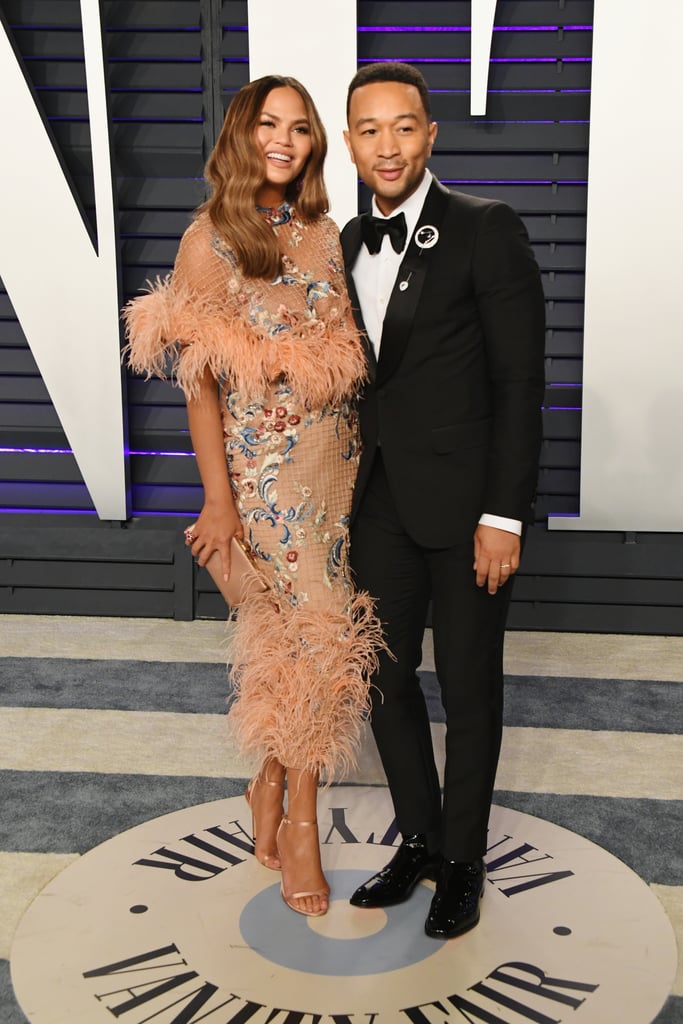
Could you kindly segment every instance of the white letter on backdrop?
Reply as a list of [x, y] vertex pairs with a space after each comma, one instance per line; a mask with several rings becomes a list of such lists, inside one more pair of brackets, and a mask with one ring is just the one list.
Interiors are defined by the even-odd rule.
[[0, 32], [0, 120], [3, 125], [3, 153], [0, 165], [0, 273], [98, 513], [101, 519], [126, 519], [123, 415], [120, 360], [116, 243], [99, 0], [82, 0], [81, 8], [97, 221], [98, 251], [94, 249], [4, 27]]
[[662, 0], [656, 5], [624, 4], [622, 0], [595, 0], [590, 133], [584, 347], [580, 518], [552, 516], [548, 525], [554, 529], [681, 532], [683, 501], [683, 333], [680, 303], [682, 277], [680, 243], [683, 232], [683, 137], [679, 128], [679, 46], [683, 31], [683, 6], [679, 0]]
[[491, 44], [497, 0], [472, 0], [471, 11], [471, 56], [470, 79], [470, 116], [482, 115], [486, 113]]

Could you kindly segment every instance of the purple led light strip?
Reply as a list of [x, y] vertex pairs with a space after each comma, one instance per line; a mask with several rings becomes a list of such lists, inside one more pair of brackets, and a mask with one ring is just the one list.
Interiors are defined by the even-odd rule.
[[[552, 119], [501, 119], [483, 119], [478, 122], [493, 125], [504, 125], [535, 124], [539, 125], [544, 124], [567, 123], [576, 123], [574, 122], [557, 122]], [[465, 121], [450, 121], [449, 124], [468, 124], [471, 122]]]
[[[57, 508], [56, 509], [23, 507], [0, 507], [0, 514], [70, 515], [80, 515], [97, 516], [97, 511], [88, 509], [79, 509]], [[198, 515], [198, 510], [158, 511], [145, 511], [132, 509], [131, 517], [176, 517], [194, 516]]]
[[66, 449], [28, 448], [22, 447], [18, 448], [6, 447], [0, 447], [0, 454], [14, 454], [18, 453], [27, 454], [73, 454], [72, 450]]
[[[590, 89], [527, 89], [516, 88], [512, 89], [487, 89], [487, 95], [499, 95], [511, 97], [519, 96], [552, 95], [590, 95]], [[470, 94], [470, 89], [429, 89], [430, 95], [465, 96]]]
[[[592, 63], [592, 57], [530, 57], [528, 58], [491, 58], [490, 63], [510, 64], [543, 63], [553, 64], [562, 63]], [[470, 58], [444, 58], [400, 57], [399, 56], [379, 59], [371, 58], [360, 58], [358, 63], [377, 63], [393, 61], [406, 62], [413, 64], [470, 64]], [[238, 58], [238, 61], [248, 62], [248, 58]]]
[[[361, 33], [399, 33], [403, 32], [420, 33], [471, 33], [471, 26], [421, 26], [415, 25], [409, 26], [384, 25], [380, 26], [358, 26], [357, 31]], [[566, 31], [593, 31], [593, 25], [543, 25], [537, 26], [524, 25], [520, 26], [493, 26], [493, 32], [552, 32], [561, 30]]]
[[[446, 25], [432, 26], [410, 25], [403, 26], [395, 25], [365, 25], [356, 27], [359, 33], [403, 33], [407, 32], [420, 33], [471, 33], [471, 26], [456, 26]], [[593, 31], [593, 25], [546, 25], [536, 26], [525, 25], [521, 26], [493, 26], [493, 32], [546, 32], [563, 30], [564, 31]], [[248, 32], [248, 25], [227, 25], [222, 27], [227, 31]]]
[[16, 507], [4, 507], [0, 509], [0, 514], [54, 514], [77, 515], [88, 515], [93, 516], [97, 515], [96, 510], [82, 509], [65, 509], [61, 508], [55, 509]]
[[[134, 124], [141, 123], [149, 123], [153, 124], [162, 123], [174, 124], [195, 123], [204, 124], [204, 118], [167, 118], [159, 117], [152, 118], [146, 117], [128, 118], [110, 117], [111, 123], [129, 123]], [[79, 117], [67, 115], [48, 116], [48, 122], [89, 123], [89, 117]]]
[[[58, 449], [23, 447], [0, 447], [0, 454], [36, 454], [59, 455], [73, 455], [72, 449]], [[185, 452], [181, 451], [159, 451], [131, 450], [126, 453], [132, 456], [158, 456], [181, 457], [194, 457], [194, 452], [190, 451]]]
[[[164, 57], [144, 57], [145, 63], [196, 63], [198, 64], [202, 62], [202, 57], [176, 57], [172, 58]], [[110, 56], [107, 63], [132, 63], [141, 61], [139, 57], [114, 57]], [[58, 58], [61, 60], [79, 60], [79, 58]], [[45, 59], [41, 56], [28, 59]], [[248, 58], [236, 58], [240, 60], [248, 61]], [[80, 58], [81, 64], [84, 59]]]
[[453, 184], [484, 185], [554, 185], [587, 185], [587, 179], [566, 180], [562, 179], [454, 179], [440, 178], [443, 183]]
[[[414, 64], [470, 64], [470, 58], [430, 58], [398, 56], [383, 58], [359, 58], [358, 64], [390, 62], [396, 61]], [[562, 63], [592, 63], [592, 57], [534, 57], [532, 58], [492, 58], [490, 63], [510, 64], [541, 63], [555, 64]], [[222, 59], [225, 65], [237, 63], [248, 63], [249, 57], [230, 57]]]

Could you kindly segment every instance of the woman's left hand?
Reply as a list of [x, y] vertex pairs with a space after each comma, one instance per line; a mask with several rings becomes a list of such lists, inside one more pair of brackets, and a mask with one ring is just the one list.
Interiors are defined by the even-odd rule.
[[243, 537], [243, 527], [232, 500], [227, 500], [219, 506], [214, 506], [209, 503], [205, 504], [197, 521], [185, 530], [185, 544], [191, 548], [191, 552], [200, 566], [205, 566], [214, 551], [218, 551], [221, 558], [224, 580], [228, 580], [230, 573], [230, 545], [233, 537]]

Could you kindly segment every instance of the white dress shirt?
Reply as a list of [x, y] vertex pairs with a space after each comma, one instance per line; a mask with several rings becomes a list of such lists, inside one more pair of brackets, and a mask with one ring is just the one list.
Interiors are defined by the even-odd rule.
[[[352, 272], [366, 330], [378, 360], [385, 313], [404, 254], [394, 252], [389, 235], [383, 235], [380, 251], [372, 256], [366, 246], [362, 244]], [[417, 190], [387, 217], [378, 208], [374, 196], [372, 202], [372, 214], [380, 219], [389, 219], [403, 212], [407, 228], [406, 240], [410, 240], [417, 225], [432, 179], [431, 172], [425, 171], [424, 177]]]
[[[404, 253], [395, 253], [389, 237], [385, 233], [379, 253], [371, 254], [363, 243], [353, 267], [352, 273], [367, 334], [378, 361], [385, 314]], [[407, 242], [411, 239], [416, 227], [432, 181], [432, 174], [426, 169], [424, 178], [416, 190], [387, 217], [379, 210], [374, 195], [372, 202], [372, 215], [382, 219], [389, 219], [403, 212], [407, 228]], [[522, 522], [486, 513], [480, 517], [479, 523], [521, 535]]]

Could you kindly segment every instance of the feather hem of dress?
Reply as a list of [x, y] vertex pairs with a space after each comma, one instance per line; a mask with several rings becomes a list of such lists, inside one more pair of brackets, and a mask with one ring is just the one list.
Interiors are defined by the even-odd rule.
[[228, 387], [256, 402], [263, 396], [272, 382], [281, 378], [294, 387], [306, 405], [316, 407], [339, 402], [353, 394], [366, 376], [365, 359], [354, 324], [348, 322], [343, 302], [338, 310], [332, 309], [325, 320], [292, 318], [289, 328], [271, 336], [247, 323], [241, 316], [175, 287], [170, 276], [150, 284], [150, 292], [129, 302], [123, 310], [127, 342], [124, 354], [133, 370], [148, 377], [173, 378], [189, 398], [197, 398], [203, 373], [208, 368], [215, 379], [226, 381]]
[[227, 718], [231, 733], [241, 754], [258, 765], [273, 757], [285, 766], [319, 773], [326, 783], [349, 774], [357, 766], [362, 722], [370, 711], [369, 686], [378, 663], [377, 651], [385, 646], [380, 621], [375, 617], [372, 599], [366, 594], [355, 594], [344, 611], [284, 607], [279, 609], [269, 594], [255, 595], [240, 607], [231, 646], [231, 680], [234, 698]]

